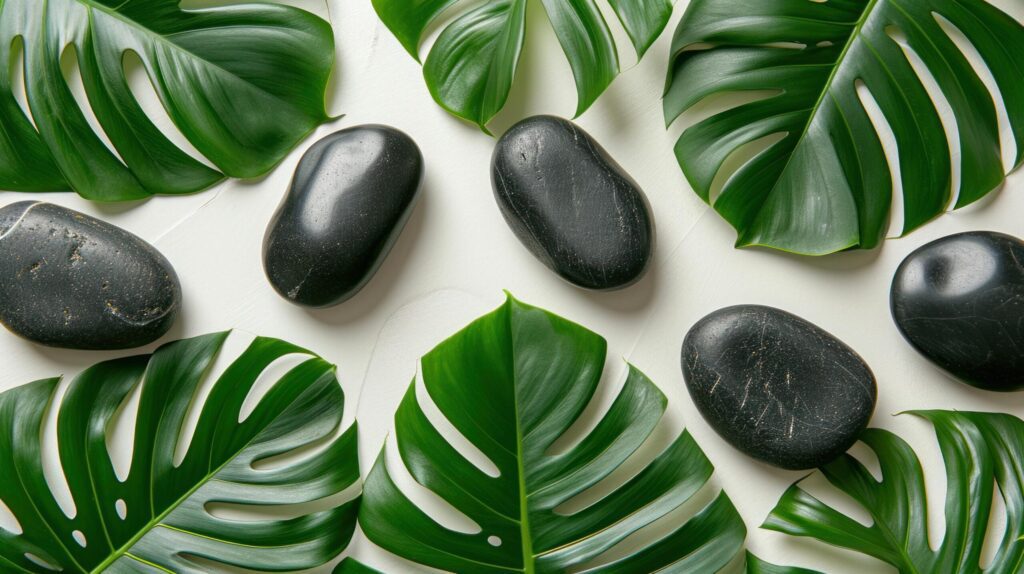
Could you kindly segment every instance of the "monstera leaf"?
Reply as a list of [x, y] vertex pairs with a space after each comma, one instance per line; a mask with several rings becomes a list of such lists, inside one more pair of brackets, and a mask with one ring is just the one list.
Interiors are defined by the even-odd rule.
[[[301, 569], [322, 565], [343, 550], [355, 527], [355, 501], [314, 512], [291, 506], [336, 495], [358, 480], [355, 426], [329, 442], [321, 455], [279, 457], [331, 437], [340, 426], [344, 400], [332, 365], [302, 349], [277, 340], [257, 338], [212, 386], [183, 460], [175, 465], [174, 457], [187, 413], [203, 378], [226, 337], [223, 333], [170, 343], [152, 354], [115, 360], [93, 366], [73, 380], [58, 410], [57, 433], [59, 458], [76, 509], [73, 518], [65, 515], [44, 479], [41, 438], [48, 408], [54, 408], [60, 380], [43, 380], [0, 394], [0, 498], [18, 520], [21, 534], [0, 529], [0, 572], [169, 572], [197, 574], [208, 571], [196, 558], [258, 571]], [[130, 470], [123, 480], [117, 476], [106, 444], [114, 417], [141, 385]], [[275, 382], [248, 415], [242, 416], [244, 403], [261, 374], [276, 359], [297, 354], [307, 357]], [[251, 509], [277, 507], [285, 515], [278, 519], [233, 520], [211, 513], [211, 505], [219, 503]]]
[[[179, 194], [202, 190], [227, 176], [254, 177], [265, 173], [326, 118], [323, 95], [333, 62], [333, 36], [329, 24], [304, 10], [270, 4], [252, 4], [195, 10], [180, 10], [177, 0], [0, 0], [0, 143], [0, 190], [45, 191], [73, 189], [88, 199], [107, 201], [138, 199], [154, 194]], [[170, 118], [185, 137], [221, 171], [214, 170], [188, 156], [159, 131], [137, 102], [126, 79], [125, 58], [129, 52], [137, 55]], [[89, 106], [117, 154], [112, 153], [90, 126], [62, 74], [61, 55], [69, 47], [76, 55]], [[23, 111], [13, 93], [13, 49], [17, 43], [23, 46], [25, 86], [30, 117]]]
[[[869, 555], [894, 566], [902, 573], [957, 574], [961, 573], [1018, 574], [1024, 569], [1024, 459], [1024, 422], [1012, 415], [945, 411], [919, 411], [912, 413], [933, 423], [946, 467], [945, 533], [937, 550], [929, 545], [926, 496], [921, 465], [909, 445], [892, 433], [870, 428], [861, 438], [878, 455], [882, 476], [879, 481], [860, 463], [848, 455], [820, 469], [829, 482], [868, 511], [874, 523], [868, 527], [824, 504], [796, 485], [789, 488], [762, 527], [798, 536], [805, 536]], [[998, 535], [999, 543], [993, 559], [982, 570], [981, 559], [997, 484], [1006, 510], [1005, 527]]]
[[[485, 0], [472, 6], [444, 28], [424, 63], [424, 74], [428, 88], [437, 103], [453, 114], [477, 124], [486, 131], [486, 125], [504, 106], [512, 85], [525, 36], [528, 0]], [[619, 73], [619, 62], [615, 42], [596, 0], [541, 0], [572, 69], [576, 83], [578, 99], [577, 115], [583, 114]], [[419, 60], [419, 45], [428, 30], [451, 8], [458, 4], [460, 0], [372, 0], [379, 17], [413, 57]], [[641, 58], [667, 24], [672, 12], [671, 0], [608, 0]]]
[[[738, 231], [737, 246], [765, 246], [802, 254], [821, 255], [854, 247], [873, 248], [883, 240], [889, 224], [895, 173], [901, 186], [902, 233], [914, 230], [952, 205], [958, 208], [972, 203], [999, 186], [1005, 177], [994, 97], [945, 28], [959, 30], [985, 62], [1004, 100], [1017, 147], [1016, 166], [1024, 159], [1024, 26], [982, 0], [695, 0], [690, 3], [674, 37], [663, 111], [669, 123], [709, 95], [745, 91], [764, 97], [717, 114], [684, 130], [676, 146], [676, 156], [693, 189]], [[934, 96], [947, 102], [957, 120], [952, 139], [959, 147], [961, 179], [955, 190], [952, 184], [951, 149]], [[881, 138], [864, 102], [876, 102], [898, 146], [898, 165], [888, 163]], [[740, 164], [735, 173], [723, 172], [720, 193], [712, 198], [718, 174], [727, 162]], [[922, 62], [937, 89], [934, 95], [911, 63]], [[858, 94], [859, 85], [871, 95]]]
[[[423, 411], [412, 384], [394, 419], [400, 455], [411, 476], [479, 525], [481, 531], [469, 534], [447, 529], [423, 512], [396, 485], [382, 453], [365, 481], [360, 523], [368, 538], [385, 549], [413, 561], [449, 572], [651, 572], [660, 571], [710, 573], [718, 570], [740, 552], [745, 534], [745, 527], [729, 499], [722, 492], [687, 522], [665, 535], [650, 536], [625, 550], [619, 542], [682, 506], [708, 481], [714, 468], [688, 433], [683, 432], [657, 458], [601, 499], [573, 512], [563, 506], [617, 470], [654, 431], [666, 407], [666, 397], [641, 373], [631, 366], [623, 388], [604, 416], [582, 440], [559, 453], [551, 447], [575, 423], [593, 397], [605, 365], [606, 343], [601, 337], [571, 322], [510, 299], [498, 310], [477, 320], [422, 358], [422, 380], [432, 400], [451, 424], [496, 467], [497, 472], [482, 470], [445, 439]], [[624, 554], [605, 565], [586, 566], [612, 547]]]

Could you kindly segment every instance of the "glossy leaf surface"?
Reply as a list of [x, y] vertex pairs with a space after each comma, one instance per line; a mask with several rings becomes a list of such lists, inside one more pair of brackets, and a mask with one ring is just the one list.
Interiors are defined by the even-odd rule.
[[496, 467], [497, 474], [482, 470], [457, 450], [428, 419], [412, 385], [395, 415], [396, 435], [401, 458], [412, 477], [481, 527], [479, 532], [471, 534], [446, 529], [413, 503], [395, 484], [382, 452], [366, 481], [359, 522], [367, 536], [378, 545], [409, 560], [450, 572], [557, 572], [620, 573], [665, 571], [704, 573], [715, 572], [739, 553], [746, 530], [731, 502], [723, 492], [682, 525], [665, 534], [644, 538], [611, 562], [590, 563], [629, 536], [683, 505], [708, 481], [714, 468], [688, 433], [683, 432], [649, 464], [606, 495], [579, 510], [565, 511], [562, 506], [612, 474], [648, 439], [666, 410], [666, 398], [648, 378], [631, 366], [621, 392], [589, 433], [573, 445], [552, 453], [552, 447], [578, 419], [593, 398], [605, 366], [606, 340], [578, 325], [510, 298], [500, 309], [477, 320], [422, 358], [423, 383], [433, 402], [454, 428]]
[[[248, 178], [265, 174], [326, 117], [323, 98], [334, 57], [333, 35], [329, 23], [305, 11], [275, 4], [230, 5], [199, 10], [181, 10], [177, 0], [0, 0], [0, 145], [0, 189], [23, 191], [74, 190], [86, 198], [104, 201], [138, 199], [154, 194], [179, 194], [203, 190], [227, 176]], [[191, 144], [219, 169], [213, 169], [192, 158], [164, 136], [137, 101], [129, 86], [125, 60], [130, 53], [138, 58], [170, 119]], [[95, 132], [76, 101], [62, 71], [61, 56], [68, 49], [76, 59], [90, 107], [116, 155]], [[24, 112], [15, 97], [14, 66], [23, 65], [29, 115]], [[22, 52], [23, 63], [13, 56]]]
[[[344, 399], [332, 365], [302, 349], [275, 339], [257, 339], [233, 362], [211, 388], [183, 459], [176, 465], [174, 457], [189, 407], [226, 334], [221, 333], [170, 343], [151, 354], [98, 363], [73, 380], [58, 407], [56, 400], [60, 379], [41, 380], [0, 394], [0, 495], [19, 523], [21, 534], [0, 529], [0, 571], [25, 573], [70, 572], [88, 573], [167, 572], [198, 574], [210, 569], [195, 558], [257, 571], [297, 570], [323, 565], [343, 550], [354, 530], [356, 501], [313, 512], [290, 506], [315, 501], [341, 492], [359, 480], [355, 426], [329, 442], [321, 455], [276, 458], [332, 436], [340, 426]], [[57, 438], [60, 461], [76, 510], [74, 518], [66, 516], [44, 479], [41, 438], [47, 410], [57, 408]], [[106, 441], [115, 417], [131, 395], [139, 396], [130, 470], [123, 481], [117, 476]], [[243, 420], [243, 404], [265, 369], [278, 358], [298, 354], [307, 357], [275, 382]], [[229, 519], [211, 512], [215, 504], [251, 510], [278, 507], [288, 515], [277, 518]]]
[[[483, 128], [504, 106], [512, 86], [525, 36], [528, 0], [485, 0], [460, 13], [443, 28], [424, 65], [424, 75], [432, 96], [446, 110]], [[574, 74], [578, 98], [577, 115], [583, 114], [619, 73], [618, 54], [613, 36], [596, 0], [541, 0]], [[419, 61], [419, 45], [430, 28], [442, 21], [447, 11], [460, 4], [459, 0], [372, 0], [378, 15], [411, 55]], [[628, 34], [641, 58], [667, 24], [672, 10], [671, 0], [609, 0], [610, 5]]]
[[[689, 6], [674, 36], [663, 110], [668, 124], [709, 96], [737, 92], [752, 95], [756, 100], [716, 114], [684, 130], [675, 148], [676, 156], [693, 189], [738, 231], [737, 246], [765, 246], [802, 254], [819, 255], [856, 247], [873, 248], [883, 240], [889, 226], [895, 173], [901, 187], [902, 225], [893, 231], [911, 232], [951, 206], [965, 207], [998, 187], [1005, 177], [995, 98], [947, 30], [958, 30], [983, 59], [1004, 101], [1017, 149], [1014, 167], [1024, 159], [1024, 32], [1019, 22], [982, 0], [831, 0], [824, 2], [793, 0], [695, 0]], [[889, 165], [882, 141], [864, 102], [874, 100], [898, 146], [898, 165]], [[957, 123], [949, 142], [934, 98], [948, 103]], [[950, 149], [959, 150], [962, 170], [959, 185], [954, 187]], [[724, 183], [715, 181], [726, 162], [739, 163], [737, 171], [723, 173]]]
[[[820, 469], [832, 486], [849, 496], [867, 511], [874, 523], [868, 527], [834, 509], [796, 485], [789, 488], [762, 527], [798, 536], [805, 536], [872, 556], [897, 568], [901, 573], [984, 574], [1018, 574], [1024, 567], [1024, 465], [1024, 421], [1006, 414], [941, 411], [914, 411], [916, 415], [933, 423], [948, 477], [944, 512], [945, 532], [937, 549], [930, 547], [924, 472], [918, 459], [907, 443], [887, 430], [869, 429], [861, 439], [878, 457], [883, 478], [879, 482], [859, 461], [848, 455]], [[981, 570], [982, 552], [996, 495], [1001, 497], [1005, 511], [1005, 528], [995, 533], [998, 544], [991, 561]]]

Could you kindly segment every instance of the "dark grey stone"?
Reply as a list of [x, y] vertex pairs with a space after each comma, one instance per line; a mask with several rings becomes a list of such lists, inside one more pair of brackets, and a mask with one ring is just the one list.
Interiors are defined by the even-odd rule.
[[854, 444], [869, 422], [876, 402], [876, 383], [871, 370], [852, 349], [822, 329], [796, 316], [771, 307], [741, 305], [718, 310], [699, 321], [687, 334], [682, 349], [682, 371], [692, 399], [709, 424], [727, 441], [742, 452], [768, 463], [786, 469], [806, 469], [820, 466], [838, 457]]
[[0, 208], [0, 322], [17, 335], [43, 345], [77, 349], [125, 349], [148, 344], [166, 333], [176, 318], [180, 307], [181, 289], [176, 273], [165, 257], [142, 239], [118, 227], [61, 206], [42, 202], [22, 201]]
[[388, 126], [366, 125], [339, 131], [318, 141], [301, 158], [286, 196], [270, 222], [263, 244], [264, 269], [271, 284], [280, 295], [295, 304], [312, 307], [324, 307], [339, 304], [352, 297], [369, 282], [393, 246], [411, 214], [420, 191], [423, 172], [423, 158], [415, 142], [404, 133]]
[[647, 268], [653, 249], [654, 229], [647, 199], [637, 184], [592, 137], [570, 121], [550, 116], [536, 116], [522, 121], [508, 130], [498, 141], [492, 160], [492, 185], [499, 208], [515, 235], [538, 259], [569, 282], [586, 289], [611, 290], [626, 287], [640, 279]]
[[994, 391], [1012, 391], [1024, 389], [1024, 242], [1009, 235], [981, 231], [952, 235], [932, 242], [911, 253], [897, 269], [891, 291], [891, 310], [897, 326], [903, 335], [919, 352], [963, 382], [979, 388]]

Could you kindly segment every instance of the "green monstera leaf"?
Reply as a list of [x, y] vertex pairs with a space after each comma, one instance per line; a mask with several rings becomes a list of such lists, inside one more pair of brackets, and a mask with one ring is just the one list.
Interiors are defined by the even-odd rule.
[[[674, 37], [663, 111], [669, 123], [710, 95], [741, 92], [764, 97], [714, 115], [684, 130], [675, 148], [677, 158], [693, 189], [738, 231], [737, 246], [765, 246], [801, 254], [820, 255], [856, 247], [873, 248], [883, 240], [890, 222], [894, 173], [899, 173], [902, 233], [911, 232], [948, 208], [968, 205], [1000, 186], [1005, 176], [994, 96], [945, 28], [959, 30], [985, 62], [1005, 103], [1017, 149], [1015, 167], [1024, 157], [1024, 26], [983, 0], [694, 0], [687, 8]], [[951, 162], [951, 145], [928, 87], [911, 62], [921, 62], [957, 120], [951, 141], [959, 146], [961, 180], [954, 190]], [[898, 165], [889, 165], [881, 138], [858, 90], [863, 85], [887, 122], [898, 146]], [[720, 192], [717, 178], [727, 163], [739, 163], [738, 170], [723, 172]]]
[[[475, 123], [485, 130], [488, 123], [505, 105], [513, 82], [526, 31], [527, 0], [483, 0], [460, 14], [444, 28], [424, 63], [424, 74], [428, 88], [437, 103], [454, 115]], [[572, 69], [576, 83], [578, 99], [577, 115], [585, 112], [619, 73], [619, 61], [615, 41], [596, 0], [541, 0]], [[432, 25], [436, 24], [448, 10], [459, 4], [459, 0], [372, 0], [379, 17], [412, 56], [418, 60], [420, 43]], [[641, 58], [667, 25], [673, 8], [670, 0], [608, 0]]]
[[[607, 495], [579, 510], [568, 511], [563, 506], [613, 473], [648, 439], [666, 410], [666, 397], [642, 373], [631, 367], [621, 392], [590, 433], [562, 453], [551, 448], [575, 423], [594, 396], [605, 365], [606, 343], [602, 337], [566, 320], [509, 298], [501, 308], [479, 319], [422, 358], [422, 378], [427, 392], [446, 419], [498, 469], [496, 474], [480, 469], [448, 442], [423, 412], [412, 383], [395, 416], [395, 431], [401, 458], [412, 477], [476, 523], [480, 532], [466, 533], [446, 529], [413, 503], [395, 484], [383, 452], [365, 480], [359, 524], [372, 542], [404, 558], [445, 571], [486, 573], [575, 571], [593, 573], [671, 572], [714, 573], [739, 554], [747, 531], [728, 497], [722, 492], [685, 523], [666, 534], [649, 537], [626, 549], [618, 543], [680, 507], [708, 482], [714, 468], [688, 433], [683, 431], [666, 450]], [[624, 555], [604, 564], [588, 565], [612, 547]]]
[[[72, 381], [58, 409], [57, 430], [59, 459], [76, 509], [73, 518], [65, 514], [44, 479], [41, 437], [48, 409], [55, 408], [60, 379], [43, 380], [0, 394], [0, 498], [17, 519], [21, 534], [0, 529], [0, 571], [14, 573], [89, 573], [168, 572], [197, 574], [210, 571], [195, 558], [257, 571], [298, 570], [326, 564], [345, 547], [355, 527], [356, 500], [314, 512], [294, 506], [340, 493], [359, 480], [355, 427], [332, 439], [342, 420], [344, 398], [332, 365], [302, 349], [275, 339], [256, 338], [212, 386], [183, 460], [176, 464], [174, 458], [189, 408], [227, 334], [221, 333], [166, 344], [152, 354], [114, 360], [94, 365]], [[114, 417], [141, 385], [130, 470], [123, 480], [117, 476], [106, 442]], [[274, 383], [244, 419], [243, 405], [260, 376], [276, 359], [297, 355], [306, 357]], [[278, 507], [284, 514], [279, 518], [230, 519], [213, 514], [210, 505], [215, 502], [252, 509]], [[318, 455], [280, 457], [325, 440], [329, 442]]]
[[[890, 432], [870, 428], [861, 438], [878, 456], [882, 477], [879, 481], [859, 462], [848, 454], [820, 469], [831, 485], [852, 498], [869, 513], [874, 523], [868, 527], [828, 506], [795, 484], [785, 493], [762, 527], [788, 534], [807, 537], [872, 556], [907, 574], [1018, 574], [1024, 570], [1024, 432], [1024, 420], [1005, 414], [940, 411], [917, 411], [912, 413], [933, 423], [946, 468], [945, 532], [937, 549], [929, 544], [926, 495], [921, 464], [908, 444]], [[998, 536], [999, 543], [990, 562], [982, 569], [982, 549], [989, 529], [994, 497], [998, 494], [1004, 503], [1006, 526]]]
[[[178, 0], [0, 0], [0, 189], [23, 191], [51, 191], [73, 189], [86, 198], [103, 201], [139, 199], [155, 194], [181, 194], [205, 189], [225, 177], [256, 177], [268, 172], [304, 137], [327, 119], [323, 100], [334, 57], [333, 33], [328, 23], [304, 10], [272, 4], [251, 4], [195, 10], [180, 10]], [[136, 100], [126, 79], [125, 58], [129, 52], [138, 56], [167, 114], [190, 143], [220, 170], [212, 169], [186, 154], [162, 134]], [[113, 154], [91, 127], [62, 74], [61, 55], [67, 49], [74, 49], [90, 108], [117, 154]], [[13, 72], [15, 45], [23, 45], [25, 86], [30, 117], [22, 110], [14, 94]]]

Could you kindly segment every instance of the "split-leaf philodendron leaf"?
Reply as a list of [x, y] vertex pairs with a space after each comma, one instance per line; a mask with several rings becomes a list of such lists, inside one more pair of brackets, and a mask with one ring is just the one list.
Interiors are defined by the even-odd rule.
[[[888, 431], [870, 428], [861, 438], [878, 456], [882, 477], [877, 481], [867, 468], [848, 454], [820, 469], [831, 485], [850, 497], [866, 510], [874, 522], [868, 527], [825, 504], [795, 484], [789, 488], [762, 527], [798, 536], [804, 536], [869, 555], [889, 564], [903, 574], [1018, 574], [1024, 570], [1024, 443], [1024, 420], [1005, 414], [941, 411], [916, 411], [912, 413], [933, 423], [945, 465], [947, 481], [944, 517], [945, 532], [937, 549], [929, 543], [927, 505], [922, 466], [908, 443]], [[990, 561], [982, 570], [982, 550], [989, 531], [994, 496], [1002, 497], [1006, 526], [993, 537], [999, 542]]]
[[[486, 573], [543, 572], [631, 573], [660, 571], [714, 573], [740, 553], [746, 528], [729, 499], [721, 492], [684, 524], [668, 532], [636, 541], [627, 551], [617, 545], [627, 537], [679, 508], [707, 483], [714, 469], [688, 432], [681, 433], [667, 449], [609, 493], [581, 509], [568, 510], [563, 506], [619, 469], [655, 430], [666, 408], [666, 397], [641, 373], [631, 366], [621, 392], [589, 433], [570, 447], [552, 447], [574, 425], [593, 398], [606, 363], [606, 342], [600, 336], [566, 320], [509, 298], [501, 308], [477, 320], [422, 358], [422, 379], [427, 393], [446, 418], [498, 471], [482, 470], [457, 450], [428, 419], [411, 384], [395, 416], [396, 436], [401, 458], [412, 477], [480, 526], [477, 533], [458, 532], [442, 526], [412, 502], [395, 484], [383, 451], [365, 482], [359, 522], [370, 541], [404, 558], [445, 571]], [[597, 558], [613, 547], [624, 553], [607, 563]]]
[[[458, 15], [443, 30], [430, 52], [424, 65], [424, 77], [434, 99], [446, 110], [483, 128], [505, 105], [513, 82], [526, 31], [527, 5], [531, 0], [483, 0]], [[619, 60], [614, 38], [596, 0], [542, 0], [542, 4], [553, 27], [574, 74], [578, 99], [577, 115], [585, 112], [619, 73]], [[449, 10], [460, 4], [459, 0], [372, 0], [379, 17], [412, 56], [418, 60], [420, 44], [429, 29]], [[667, 25], [673, 8], [670, 0], [608, 0], [641, 58]]]
[[[335, 53], [331, 25], [306, 11], [274, 4], [251, 4], [182, 11], [177, 0], [0, 0], [0, 189], [20, 191], [52, 191], [72, 189], [86, 198], [103, 201], [139, 199], [155, 194], [179, 194], [203, 190], [227, 176], [247, 178], [269, 172], [302, 138], [327, 119], [323, 100]], [[126, 76], [126, 55], [136, 54], [174, 126], [218, 169], [212, 169], [183, 152], [158, 129], [135, 98]], [[91, 110], [117, 155], [96, 134], [73, 95], [60, 63], [65, 50], [73, 50]], [[15, 54], [22, 53], [28, 113], [15, 98]]]
[[[15, 573], [88, 573], [169, 572], [199, 574], [208, 571], [196, 558], [257, 571], [297, 570], [323, 565], [343, 550], [355, 527], [356, 501], [313, 512], [292, 506], [338, 494], [359, 480], [355, 426], [331, 440], [342, 420], [344, 398], [332, 365], [302, 349], [275, 339], [257, 338], [223, 373], [209, 391], [184, 458], [176, 465], [175, 456], [189, 409], [227, 334], [221, 333], [170, 343], [151, 354], [114, 360], [90, 367], [72, 381], [60, 405], [56, 404], [60, 379], [41, 380], [0, 394], [0, 498], [17, 520], [21, 533], [0, 529], [0, 571]], [[133, 450], [127, 478], [119, 479], [106, 444], [115, 418], [141, 385]], [[57, 453], [75, 506], [73, 518], [64, 513], [47, 484], [43, 468], [43, 429], [49, 409], [57, 409]], [[242, 420], [247, 395], [270, 364], [279, 358], [297, 355], [307, 357], [276, 381]], [[233, 519], [211, 513], [212, 503], [253, 510], [279, 507], [281, 518]], [[329, 441], [320, 454], [279, 457], [323, 440]]]
[[[738, 231], [738, 246], [765, 246], [801, 254], [820, 255], [855, 247], [872, 249], [884, 239], [890, 222], [894, 173], [898, 174], [902, 226], [893, 231], [911, 232], [948, 208], [971, 204], [1001, 185], [1005, 177], [995, 98], [948, 32], [958, 30], [985, 62], [1004, 101], [1017, 149], [1012, 165], [1020, 166], [1024, 153], [1024, 26], [983, 0], [830, 0], [826, 2], [795, 0], [694, 0], [687, 8], [674, 37], [663, 111], [669, 124], [709, 95], [744, 92], [761, 98], [717, 114], [684, 130], [676, 146], [676, 156], [693, 189]], [[882, 141], [864, 102], [874, 99], [898, 147], [898, 165], [889, 165]], [[946, 101], [955, 118], [952, 141], [948, 141], [935, 99]], [[734, 160], [741, 165], [724, 182], [714, 198], [720, 170]], [[959, 149], [960, 184], [954, 187], [950, 148]], [[926, 69], [931, 82], [922, 81], [920, 69]]]

